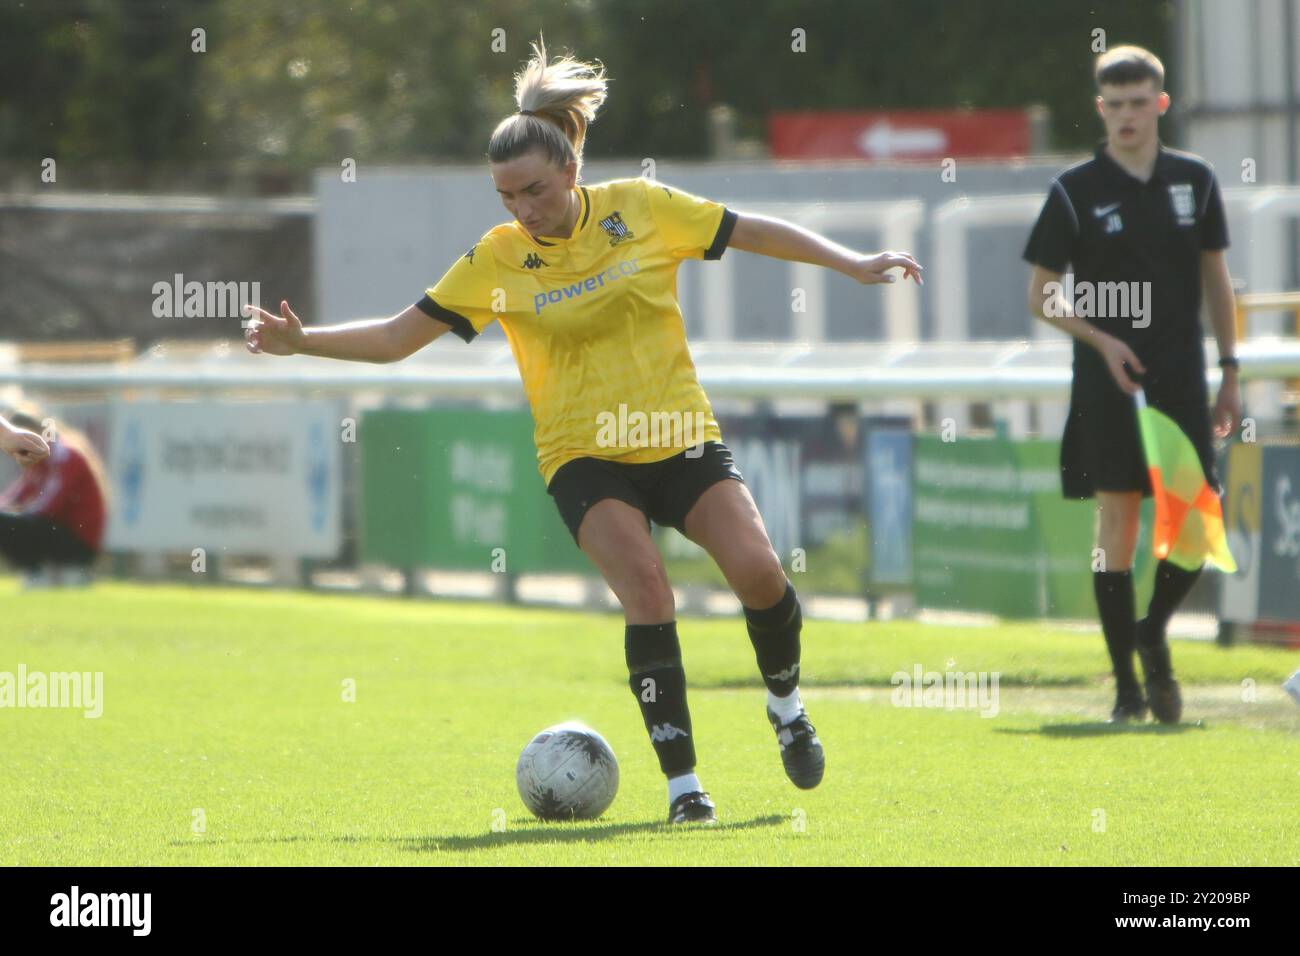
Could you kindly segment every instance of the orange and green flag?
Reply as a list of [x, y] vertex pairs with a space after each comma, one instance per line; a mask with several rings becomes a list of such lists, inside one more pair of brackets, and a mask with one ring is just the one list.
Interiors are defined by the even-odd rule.
[[1139, 391], [1135, 397], [1140, 432], [1155, 502], [1155, 522], [1153, 532], [1153, 551], [1155, 556], [1186, 570], [1195, 570], [1207, 563], [1227, 573], [1235, 572], [1237, 567], [1228, 548], [1219, 496], [1207, 481], [1196, 449], [1181, 428], [1165, 414], [1147, 405], [1144, 392]]

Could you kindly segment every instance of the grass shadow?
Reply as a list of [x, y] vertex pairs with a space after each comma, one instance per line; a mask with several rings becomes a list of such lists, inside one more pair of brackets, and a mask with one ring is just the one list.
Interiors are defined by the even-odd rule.
[[591, 842], [637, 833], [656, 833], [707, 830], [713, 832], [740, 831], [782, 825], [789, 821], [782, 815], [768, 815], [735, 822], [722, 822], [708, 827], [672, 825], [664, 821], [644, 821], [609, 825], [577, 823], [544, 824], [530, 819], [521, 819], [521, 829], [492, 832], [470, 836], [425, 837], [406, 846], [408, 850], [419, 852], [448, 850], [455, 851], [490, 849], [503, 846], [536, 843], [568, 843]]
[[1036, 735], [1048, 737], [1073, 738], [1118, 735], [1156, 735], [1160, 736], [1207, 729], [1204, 723], [1167, 725], [1157, 723], [1135, 724], [1113, 724], [1105, 722], [1091, 722], [1087, 723], [1052, 723], [1044, 724], [1037, 728], [995, 728], [995, 733], [1015, 735]]
[[210, 845], [266, 845], [317, 842], [390, 845], [409, 852], [465, 851], [490, 849], [513, 845], [544, 843], [576, 843], [601, 841], [638, 833], [655, 833], [706, 830], [720, 832], [745, 830], [782, 825], [789, 821], [784, 815], [771, 814], [734, 822], [721, 822], [709, 827], [671, 825], [665, 821], [645, 821], [614, 824], [586, 823], [542, 823], [531, 818], [520, 818], [510, 821], [507, 831], [468, 835], [385, 837], [346, 835], [327, 837], [296, 835], [242, 839], [210, 839], [172, 840], [169, 845], [174, 848]]

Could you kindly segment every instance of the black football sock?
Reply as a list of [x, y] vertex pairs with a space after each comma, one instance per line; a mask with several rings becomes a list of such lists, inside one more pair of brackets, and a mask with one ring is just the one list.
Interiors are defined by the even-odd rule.
[[1187, 571], [1162, 559], [1157, 565], [1153, 593], [1148, 609], [1145, 627], [1138, 634], [1138, 639], [1147, 645], [1156, 646], [1163, 643], [1170, 618], [1189, 592], [1200, 574], [1201, 570]]
[[801, 608], [793, 585], [788, 582], [785, 593], [775, 606], [764, 609], [744, 608], [749, 636], [754, 647], [759, 670], [769, 691], [777, 697], [786, 697], [797, 688], [801, 649], [800, 636], [802, 621]]
[[1122, 697], [1137, 697], [1140, 691], [1134, 668], [1134, 656], [1136, 632], [1134, 592], [1131, 571], [1094, 571], [1094, 591], [1101, 624], [1112, 663], [1118, 695]]
[[675, 621], [666, 623], [649, 625], [627, 625], [625, 631], [625, 654], [630, 676], [629, 685], [639, 703], [645, 725], [663, 772], [670, 777], [692, 772], [696, 762], [691, 723], [686, 696], [686, 685]]

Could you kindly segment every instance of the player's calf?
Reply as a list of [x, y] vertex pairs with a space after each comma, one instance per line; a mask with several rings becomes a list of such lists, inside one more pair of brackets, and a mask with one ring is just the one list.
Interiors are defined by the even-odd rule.
[[824, 750], [803, 706], [797, 689], [801, 650], [800, 637], [802, 622], [801, 608], [794, 587], [787, 581], [785, 593], [777, 605], [762, 609], [745, 608], [747, 626], [760, 671], [767, 689], [767, 716], [777, 736], [784, 768], [790, 780], [802, 789], [810, 789], [818, 785], [823, 777], [825, 764]]
[[[696, 761], [692, 726], [686, 696], [686, 684], [675, 620], [661, 624], [627, 625], [625, 631], [625, 652], [629, 675], [629, 685], [639, 704], [646, 729], [662, 770], [668, 780], [671, 821], [675, 817], [678, 800], [692, 793], [703, 793], [703, 788], [694, 772]], [[700, 812], [697, 807], [687, 813]]]

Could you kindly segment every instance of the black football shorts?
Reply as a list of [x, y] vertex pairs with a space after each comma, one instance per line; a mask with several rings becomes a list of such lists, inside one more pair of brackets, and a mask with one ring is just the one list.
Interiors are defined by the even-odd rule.
[[698, 457], [690, 457], [690, 449], [658, 462], [634, 464], [589, 457], [576, 458], [558, 468], [547, 488], [576, 544], [580, 525], [587, 511], [601, 499], [615, 498], [635, 507], [646, 516], [647, 522], [675, 528], [684, 533], [685, 517], [704, 491], [717, 482], [727, 479], [743, 480], [729, 449], [721, 442], [707, 441]]
[[[1097, 491], [1137, 491], [1150, 498], [1152, 491], [1138, 428], [1134, 399], [1119, 389], [1100, 356], [1090, 348], [1082, 351], [1075, 361], [1070, 410], [1060, 448], [1060, 464], [1063, 496], [1072, 499], [1092, 499]], [[1147, 371], [1142, 383], [1149, 406], [1158, 409], [1177, 423], [1195, 447], [1210, 487], [1219, 488], [1211, 430], [1209, 405], [1202, 358], [1149, 358], [1140, 356]]]

